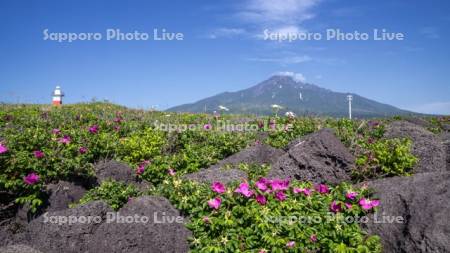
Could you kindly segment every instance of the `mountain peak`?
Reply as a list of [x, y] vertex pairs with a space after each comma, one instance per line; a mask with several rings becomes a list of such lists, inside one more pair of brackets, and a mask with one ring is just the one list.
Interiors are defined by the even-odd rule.
[[[269, 115], [273, 113], [271, 106], [273, 104], [278, 104], [284, 107], [286, 111], [291, 111], [298, 115], [317, 115], [341, 117], [346, 117], [348, 113], [347, 93], [336, 92], [305, 82], [305, 78], [300, 74], [292, 72], [278, 72], [266, 80], [254, 86], [243, 90], [221, 94], [207, 98], [201, 100], [191, 104], [182, 105], [168, 109], [169, 111], [190, 112], [212, 112], [218, 109], [219, 105], [225, 106], [230, 109], [230, 113], [252, 113]], [[409, 114], [409, 112], [359, 96], [355, 94], [352, 105], [354, 117], [377, 117]]]
[[278, 72], [273, 75], [270, 79], [280, 79], [284, 81], [287, 79], [291, 79], [293, 81], [297, 83], [305, 83], [306, 79], [305, 78], [301, 73], [297, 73], [291, 72], [285, 71], [287, 72]]

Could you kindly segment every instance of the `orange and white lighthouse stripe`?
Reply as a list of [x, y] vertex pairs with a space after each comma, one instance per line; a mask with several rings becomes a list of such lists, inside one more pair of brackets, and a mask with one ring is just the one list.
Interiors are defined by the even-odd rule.
[[61, 90], [60, 86], [56, 86], [56, 87], [52, 94], [52, 104], [58, 106], [60, 106], [62, 103], [62, 98], [64, 95]]

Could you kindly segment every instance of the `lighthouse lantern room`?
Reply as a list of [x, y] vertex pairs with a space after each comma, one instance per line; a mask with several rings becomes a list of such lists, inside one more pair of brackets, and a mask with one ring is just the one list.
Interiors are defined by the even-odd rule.
[[62, 103], [62, 98], [64, 95], [61, 90], [60, 86], [56, 86], [56, 87], [52, 94], [52, 104], [56, 106], [60, 106]]

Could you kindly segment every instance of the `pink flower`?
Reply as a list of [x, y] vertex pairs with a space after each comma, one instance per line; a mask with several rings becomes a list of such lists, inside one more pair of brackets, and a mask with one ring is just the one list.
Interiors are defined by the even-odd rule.
[[346, 198], [352, 200], [354, 200], [358, 194], [359, 193], [351, 191], [346, 193]]
[[202, 220], [203, 220], [204, 223], [210, 223], [210, 220], [208, 216], [204, 216]]
[[325, 194], [329, 193], [329, 189], [327, 185], [323, 184], [320, 184], [316, 186], [316, 189], [319, 193], [323, 194]]
[[97, 125], [93, 125], [89, 127], [89, 132], [93, 134], [97, 134], [99, 130], [99, 126]]
[[293, 248], [295, 246], [295, 242], [293, 241], [288, 241], [290, 242], [286, 243], [286, 247], [289, 248]]
[[352, 204], [348, 203], [345, 203], [346, 208], [348, 209], [352, 209]]
[[365, 210], [369, 210], [377, 206], [379, 206], [380, 202], [379, 200], [372, 200], [364, 198], [362, 198], [361, 200], [360, 198], [359, 205]]
[[268, 189], [267, 182], [268, 184], [268, 180], [265, 178], [261, 178], [255, 183], [257, 184], [255, 184], [257, 188], [263, 192], [267, 190]]
[[373, 200], [371, 201], [372, 207], [376, 207], [379, 206], [380, 202], [379, 200]]
[[248, 198], [249, 197], [253, 195], [253, 191], [250, 190], [249, 187], [248, 183], [241, 183], [239, 186], [234, 192], [239, 193], [243, 195]]
[[213, 126], [209, 123], [208, 123], [204, 125], [203, 128], [205, 130], [210, 130], [212, 127]]
[[53, 128], [52, 133], [56, 135], [60, 133], [61, 133], [60, 129], [54, 129]]
[[79, 151], [80, 154], [84, 154], [87, 153], [88, 149], [85, 147], [80, 147], [78, 151]]
[[268, 252], [264, 249], [262, 249], [257, 253], [266, 253]]
[[28, 185], [32, 185], [36, 184], [39, 180], [40, 179], [39, 175], [33, 172], [31, 173], [30, 173], [26, 176], [23, 178], [24, 183]]
[[256, 201], [261, 205], [265, 205], [267, 202], [267, 200], [265, 196], [261, 194], [260, 194], [256, 196]]
[[286, 193], [285, 195], [284, 191], [279, 191], [275, 193], [275, 198], [279, 200], [280, 201], [284, 201], [286, 198]]
[[137, 169], [136, 170], [136, 174], [138, 175], [142, 175], [143, 174], [145, 170], [145, 166], [139, 165]]
[[168, 174], [171, 176], [175, 176], [176, 175], [176, 171], [174, 169], [170, 168], [168, 170]]
[[314, 234], [313, 233], [310, 237], [310, 239], [312, 242], [316, 242], [317, 240], [317, 236]]
[[151, 162], [147, 160], [144, 161], [139, 164], [137, 169], [136, 170], [136, 174], [138, 175], [142, 175], [144, 173], [145, 169], [145, 167]]
[[280, 191], [287, 190], [289, 187], [289, 180], [287, 179], [285, 180], [275, 179], [270, 182], [272, 190], [276, 191]]
[[216, 192], [220, 194], [225, 192], [226, 191], [225, 187], [222, 183], [218, 182], [213, 182], [211, 186], [212, 190], [215, 192]]
[[276, 127], [276, 121], [271, 119], [268, 124], [270, 128], [271, 129], [275, 129]]
[[69, 144], [71, 140], [71, 137], [67, 135], [63, 135], [65, 136], [59, 139], [59, 143], [65, 144]]
[[120, 132], [120, 126], [115, 126], [113, 127], [114, 131], [118, 132], [119, 130]]
[[8, 150], [8, 149], [4, 144], [0, 143], [0, 154], [6, 153]]
[[45, 155], [43, 154], [45, 153], [39, 150], [33, 152], [35, 157], [35, 158], [39, 159], [44, 157]]
[[297, 188], [297, 187], [293, 189], [293, 192], [297, 194], [298, 193], [302, 193], [306, 196], [310, 196], [312, 192], [310, 189], [306, 188]]
[[216, 198], [209, 200], [208, 203], [209, 207], [214, 209], [218, 209], [220, 207], [221, 203], [221, 199], [220, 197], [216, 197]]
[[258, 121], [257, 126], [258, 124], [258, 127], [260, 130], [264, 128], [264, 122], [262, 121]]
[[146, 166], [147, 165], [151, 163], [149, 160], [145, 160], [141, 162], [140, 165]]
[[374, 128], [378, 127], [380, 123], [377, 121], [369, 121], [368, 124], [369, 127]]
[[334, 200], [331, 204], [330, 206], [330, 210], [335, 213], [340, 212], [341, 210], [341, 205], [339, 204]]
[[119, 116], [115, 118], [114, 119], [113, 121], [117, 123], [120, 123], [122, 120], [123, 119]]

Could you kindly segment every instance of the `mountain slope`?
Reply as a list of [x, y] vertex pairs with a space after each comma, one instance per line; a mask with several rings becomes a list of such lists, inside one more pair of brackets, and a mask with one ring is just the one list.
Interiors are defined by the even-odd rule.
[[[312, 115], [342, 117], [348, 116], [348, 103], [346, 98], [348, 93], [335, 92], [310, 84], [294, 80], [291, 76], [277, 75], [250, 88], [234, 92], [225, 92], [190, 104], [186, 104], [170, 108], [166, 111], [187, 112], [204, 112], [211, 113], [218, 110], [218, 106], [221, 105], [230, 109], [229, 113], [256, 114], [272, 114], [271, 104], [277, 104], [283, 106], [282, 112], [288, 111], [292, 111], [298, 115]], [[403, 110], [362, 97], [356, 94], [353, 94], [352, 113], [355, 117], [379, 117], [397, 115], [415, 114], [411, 112]]]

